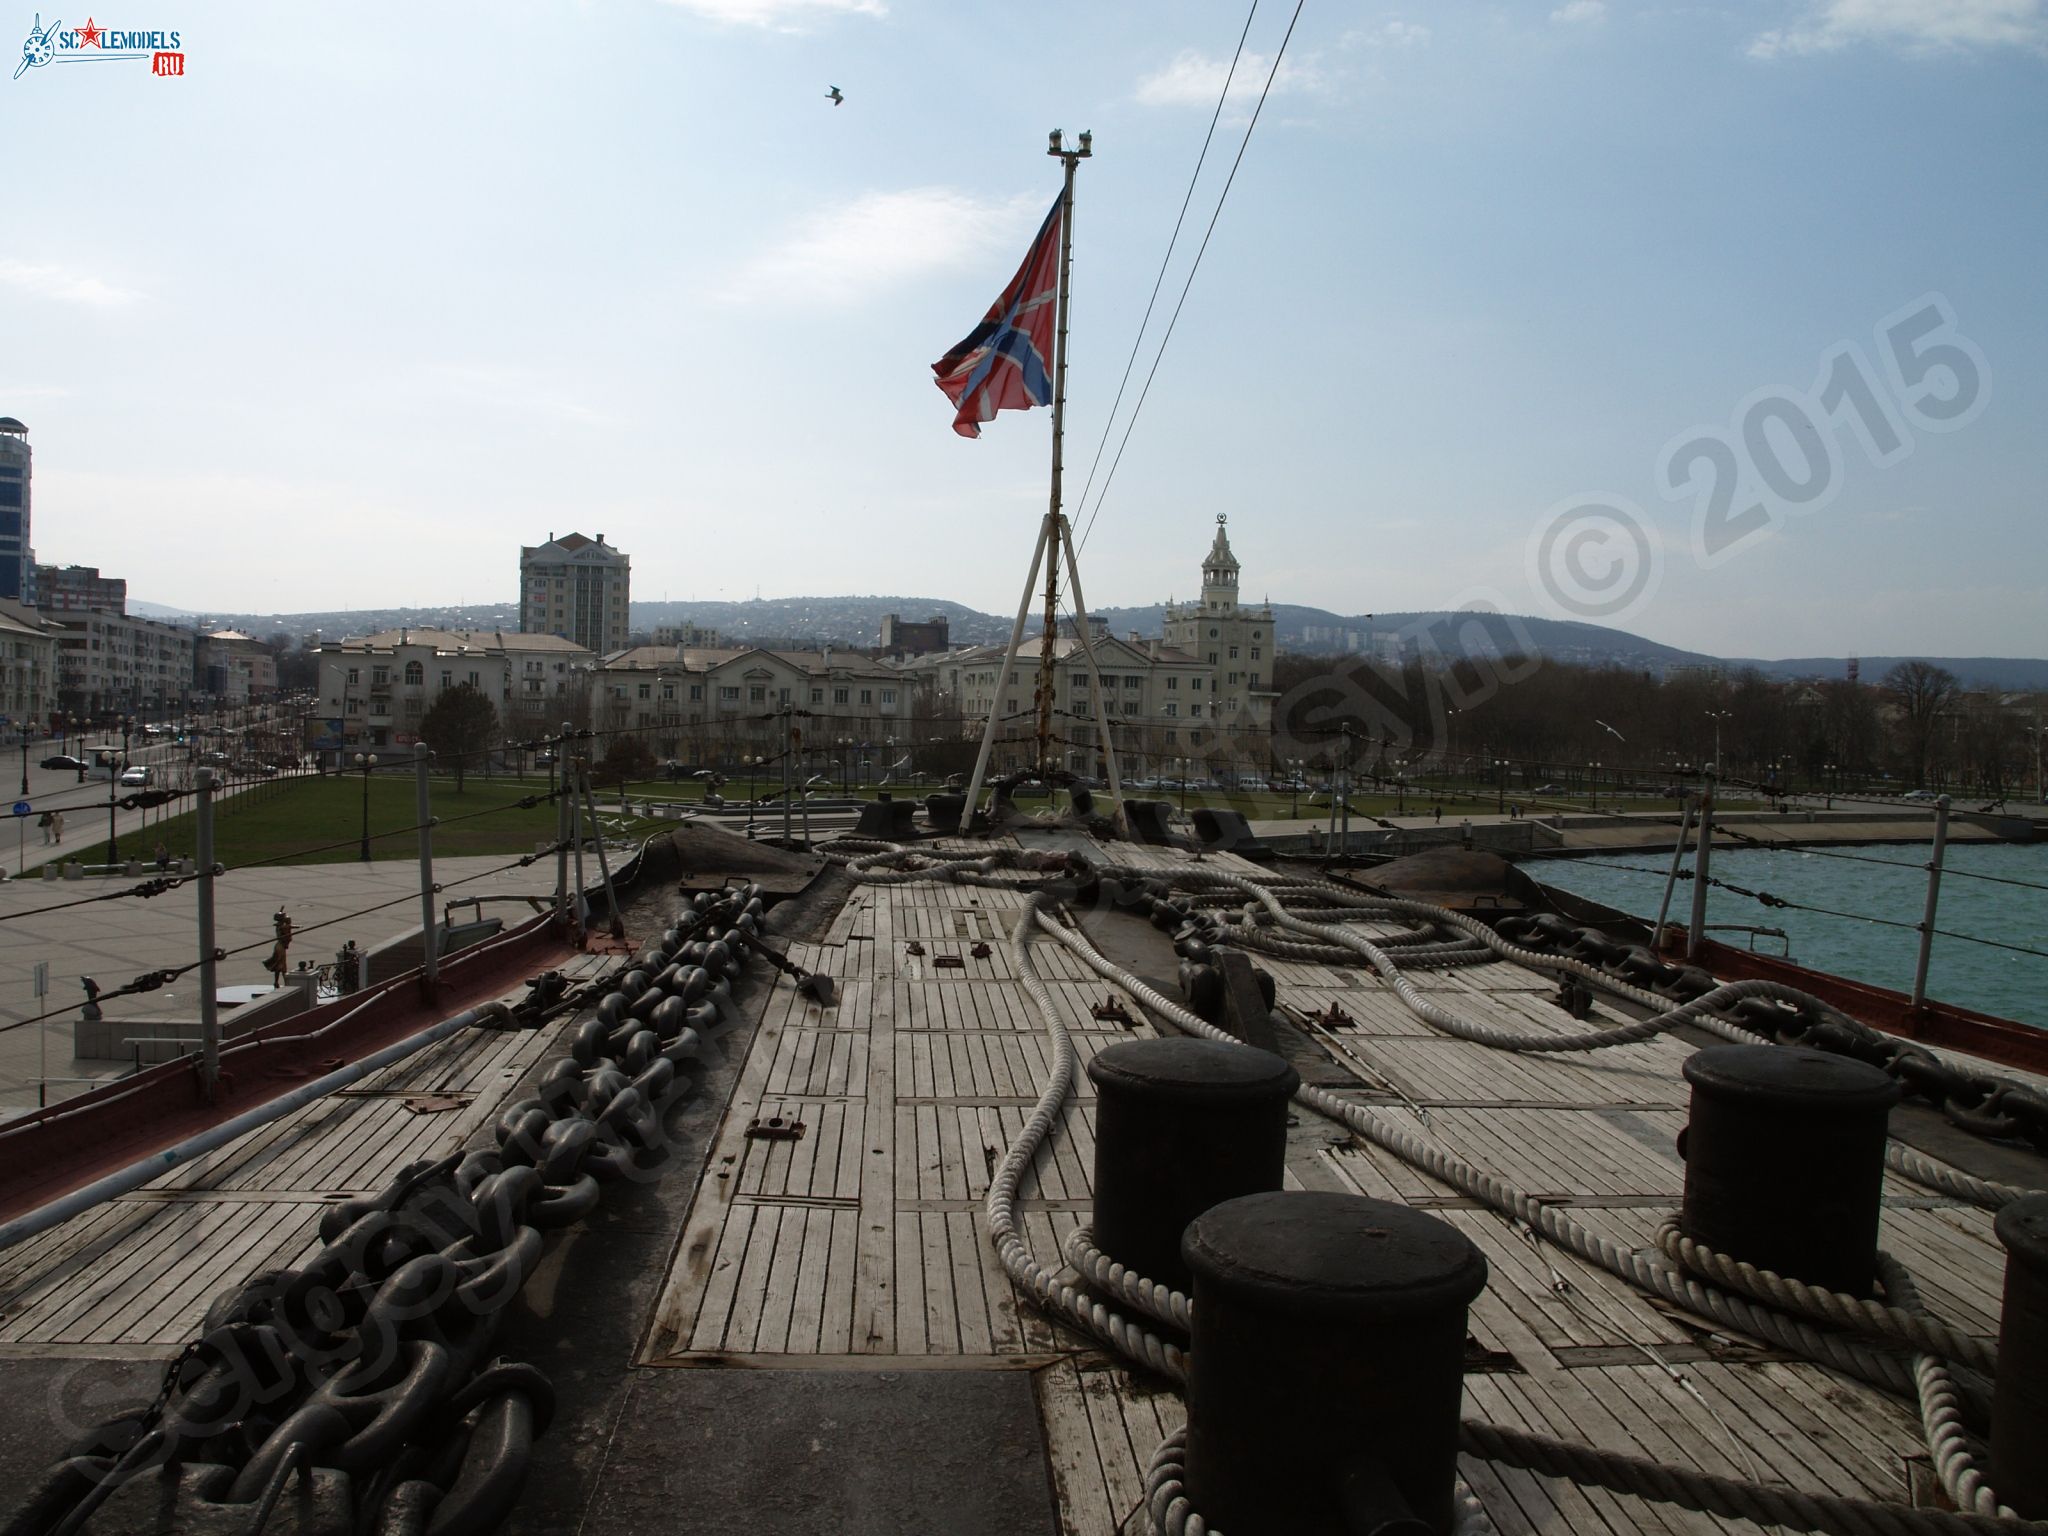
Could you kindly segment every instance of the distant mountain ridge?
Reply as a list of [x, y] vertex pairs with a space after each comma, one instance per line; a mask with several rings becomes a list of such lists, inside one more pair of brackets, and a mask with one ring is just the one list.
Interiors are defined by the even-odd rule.
[[[1751, 668], [1775, 678], [1845, 677], [1847, 658], [1729, 659], [1678, 648], [1603, 625], [1533, 616], [1507, 616], [1474, 624], [1471, 615], [1449, 610], [1347, 615], [1304, 605], [1274, 603], [1276, 641], [1286, 649], [1326, 653], [1397, 654], [1405, 638], [1428, 637], [1427, 650], [1503, 653], [1521, 636], [1546, 659], [1596, 666], [1616, 666], [1663, 675], [1675, 667], [1695, 666], [1731, 672]], [[632, 602], [631, 628], [644, 633], [661, 624], [690, 623], [716, 630], [731, 644], [808, 642], [871, 648], [887, 613], [911, 622], [945, 616], [954, 644], [994, 644], [1006, 641], [1013, 620], [946, 599], [918, 596], [842, 595], [723, 601]], [[373, 609], [299, 614], [186, 614], [160, 605], [131, 603], [136, 611], [153, 610], [181, 620], [205, 619], [265, 637], [278, 631], [331, 638], [408, 626], [517, 630], [516, 602], [424, 608]], [[1947, 668], [1968, 684], [2020, 691], [2048, 690], [2048, 658], [1867, 656], [1860, 659], [1861, 678], [1874, 683], [1902, 659], [1927, 660]], [[1096, 610], [1116, 636], [1158, 637], [1163, 633], [1164, 603]], [[1036, 634], [1035, 614], [1027, 629]]]

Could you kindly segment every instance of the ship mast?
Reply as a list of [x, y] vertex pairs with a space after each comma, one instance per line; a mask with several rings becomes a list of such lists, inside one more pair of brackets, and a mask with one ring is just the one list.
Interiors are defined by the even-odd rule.
[[1004, 687], [1017, 657], [1041, 562], [1046, 571], [1040, 665], [1035, 691], [1037, 772], [1042, 782], [1058, 763], [1053, 720], [1061, 563], [1064, 559], [1072, 594], [1078, 637], [1090, 678], [1100, 743], [1111, 795], [1123, 817], [1120, 777], [1108, 718], [1107, 703], [1091, 637], [1070, 526], [1062, 510], [1063, 439], [1075, 175], [1079, 161], [1092, 156], [1092, 133], [1083, 130], [1076, 148], [1067, 149], [1060, 129], [1050, 132], [1048, 154], [1063, 160], [1064, 174], [1056, 310], [1051, 471], [1049, 505], [1039, 531], [1016, 620], [1000, 669], [994, 675], [989, 715], [961, 814], [960, 831], [969, 833], [992, 750]]

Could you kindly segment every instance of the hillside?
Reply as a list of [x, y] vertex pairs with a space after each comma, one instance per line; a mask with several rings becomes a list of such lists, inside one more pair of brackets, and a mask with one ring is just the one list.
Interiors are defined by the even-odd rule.
[[[1547, 659], [1594, 666], [1616, 666], [1662, 674], [1679, 665], [1719, 666], [1730, 671], [1753, 667], [1769, 677], [1844, 677], [1846, 658], [1816, 657], [1769, 660], [1716, 658], [1596, 624], [1536, 617], [1486, 618], [1444, 610], [1348, 616], [1305, 605], [1275, 603], [1275, 631], [1281, 648], [1324, 654], [1498, 654], [1519, 648], [1520, 635]], [[726, 601], [633, 602], [630, 622], [642, 634], [659, 624], [687, 622], [716, 629], [731, 643], [875, 645], [883, 616], [892, 612], [909, 622], [945, 615], [954, 644], [997, 644], [1007, 639], [1011, 619], [938, 597], [845, 595]], [[517, 604], [496, 604], [293, 614], [213, 614], [205, 621], [240, 628], [255, 635], [342, 636], [400, 627], [517, 628]], [[2020, 691], [2048, 690], [2048, 659], [1871, 656], [1861, 658], [1861, 677], [1873, 684], [1902, 659], [1926, 659], [1946, 667], [1968, 684]], [[1099, 609], [1114, 634], [1158, 637], [1162, 631], [1164, 604]]]

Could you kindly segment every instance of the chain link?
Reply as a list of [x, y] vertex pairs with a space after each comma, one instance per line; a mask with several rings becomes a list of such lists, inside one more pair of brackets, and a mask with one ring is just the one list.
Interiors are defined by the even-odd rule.
[[[339, 1202], [320, 1219], [321, 1248], [299, 1268], [262, 1273], [215, 1301], [149, 1407], [98, 1425], [49, 1471], [0, 1536], [49, 1536], [143, 1528], [209, 1528], [240, 1511], [240, 1529], [262, 1529], [295, 1479], [297, 1529], [490, 1532], [509, 1514], [555, 1406], [549, 1380], [537, 1367], [491, 1355], [504, 1314], [542, 1258], [546, 1232], [581, 1221], [597, 1207], [603, 1184], [657, 1178], [666, 1159], [668, 1112], [695, 1093], [701, 1039], [721, 1018], [759, 933], [764, 908], [756, 885], [699, 895], [630, 966], [602, 983], [593, 1012], [574, 1029], [568, 1054], [544, 1067], [533, 1095], [507, 1106], [495, 1120], [492, 1145], [409, 1166], [380, 1194]], [[571, 988], [558, 973], [543, 973], [517, 1009], [496, 1009], [495, 1027], [534, 1025], [589, 1001], [597, 987]]]

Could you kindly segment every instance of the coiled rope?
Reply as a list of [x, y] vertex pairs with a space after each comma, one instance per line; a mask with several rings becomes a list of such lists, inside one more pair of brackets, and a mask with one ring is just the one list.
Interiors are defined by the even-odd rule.
[[[1720, 1286], [1781, 1307], [1798, 1311], [1833, 1325], [1898, 1343], [1971, 1366], [1989, 1376], [1996, 1372], [1996, 1347], [1954, 1329], [1920, 1309], [1914, 1310], [1811, 1285], [1720, 1253], [1686, 1235], [1675, 1220], [1666, 1219], [1653, 1240], [1671, 1261]], [[1894, 1261], [1890, 1267], [1903, 1274]]]
[[[1959, 1392], [1944, 1363], [1923, 1349], [1907, 1374], [1898, 1355], [1764, 1310], [1610, 1241], [1508, 1184], [1320, 1089], [1302, 1085], [1296, 1099], [1625, 1280], [1690, 1310], [1917, 1399], [1944, 1486], [1978, 1514], [1955, 1515], [1749, 1484], [1474, 1422], [1463, 1425], [1465, 1448], [1495, 1460], [1713, 1513], [1847, 1536], [1925, 1536], [1970, 1531], [2048, 1530], [2010, 1520], [1974, 1467], [1962, 1422]], [[1071, 1039], [1029, 957], [1033, 935], [1043, 930], [1153, 1013], [1188, 1033], [1238, 1043], [1101, 955], [1086, 939], [1051, 920], [1042, 889], [1020, 916], [1010, 942], [1018, 977], [1049, 1031], [1055, 1061], [1037, 1106], [991, 1182], [985, 1210], [1005, 1272], [1044, 1307], [1184, 1386], [1185, 1352], [1073, 1287], [1033, 1259], [1016, 1226], [1016, 1191], [1023, 1173], [1049, 1134], [1072, 1083], [1075, 1060]], [[1192, 1316], [1189, 1298], [1109, 1260], [1084, 1228], [1069, 1238], [1066, 1252], [1076, 1271], [1124, 1303], [1179, 1328]], [[1179, 1481], [1176, 1437], [1168, 1437], [1148, 1474], [1148, 1508], [1164, 1536], [1217, 1536], [1188, 1505]], [[1527, 954], [1462, 916], [1414, 903], [1385, 903], [1451, 919], [1507, 959], [1576, 972], [1613, 992], [1664, 1001], [1570, 958]], [[1253, 881], [1205, 870], [1198, 878], [1251, 891], [1281, 923], [1362, 953], [1371, 941], [1292, 918]], [[1881, 1310], [1928, 1323], [1905, 1271], [1886, 1256], [1882, 1283], [1900, 1306]], [[941, 877], [989, 883], [1000, 854], [948, 863]], [[1959, 1356], [1980, 1345], [1936, 1324], [1916, 1330], [1920, 1338], [1946, 1341]], [[1767, 983], [1743, 993], [1803, 1001], [1805, 995]], [[1725, 1021], [1702, 1019], [1716, 1033], [1762, 1038]], [[1398, 973], [1382, 950], [1367, 957], [1392, 980]], [[1714, 993], [1671, 1013], [1689, 1016]], [[1470, 1493], [1461, 1486], [1461, 1532]], [[903, 850], [884, 849], [875, 867]]]

